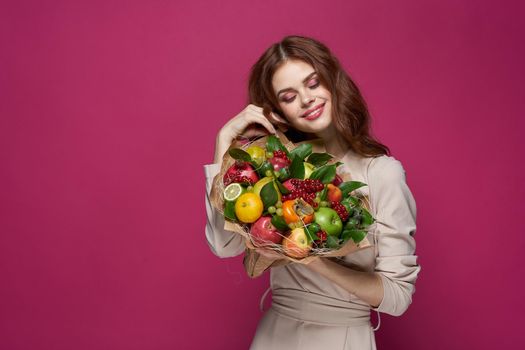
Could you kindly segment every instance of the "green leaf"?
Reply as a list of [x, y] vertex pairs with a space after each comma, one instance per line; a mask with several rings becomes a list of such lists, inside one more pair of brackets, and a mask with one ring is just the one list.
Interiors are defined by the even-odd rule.
[[235, 202], [233, 201], [225, 201], [224, 206], [224, 214], [225, 218], [230, 220], [233, 221], [237, 221], [237, 218], [235, 214]]
[[269, 135], [267, 141], [266, 150], [269, 152], [275, 152], [276, 150], [280, 150], [284, 151], [288, 156], [290, 152], [286, 149], [277, 136], [273, 135]]
[[318, 223], [314, 222], [312, 222], [306, 226], [311, 232], [315, 234], [321, 231], [321, 227]]
[[274, 205], [277, 201], [278, 199], [278, 195], [276, 190], [275, 189], [273, 181], [269, 182], [263, 186], [260, 192], [260, 196], [264, 205], [265, 210], [266, 209], [270, 206]]
[[349, 217], [349, 218], [344, 227], [344, 229], [357, 229], [360, 224], [360, 219], [355, 217]]
[[339, 241], [336, 237], [332, 236], [329, 235], [327, 238], [326, 244], [328, 248], [338, 248], [339, 246]]
[[327, 153], [313, 153], [307, 158], [307, 162], [311, 163], [313, 165], [318, 168], [326, 164], [329, 160], [333, 158], [333, 156]]
[[351, 229], [343, 229], [342, 233], [341, 234], [341, 238], [345, 244], [351, 237]]
[[289, 177], [290, 179], [290, 171], [288, 167], [283, 167], [285, 168], [281, 168], [278, 172], [278, 179], [281, 181], [286, 181]]
[[275, 181], [276, 184], [279, 190], [282, 194], [288, 194], [291, 192], [279, 181]]
[[317, 169], [310, 175], [310, 179], [316, 179], [320, 180], [323, 184], [327, 184], [332, 182], [334, 180], [336, 173], [336, 168], [335, 164], [331, 164], [333, 165], [325, 165]]
[[305, 158], [311, 154], [312, 154], [312, 145], [307, 143], [304, 144], [302, 144], [296, 148], [291, 151], [290, 152], [290, 157], [296, 156], [300, 158], [303, 162]]
[[273, 214], [271, 221], [272, 224], [280, 231], [287, 231], [289, 228], [284, 219], [282, 216], [274, 215]]
[[359, 206], [360, 201], [359, 200], [357, 197], [351, 196], [346, 196], [341, 202], [344, 206], [348, 205], [352, 207]]
[[352, 239], [355, 243], [359, 243], [361, 241], [366, 237], [367, 233], [367, 232], [363, 230], [353, 229], [344, 229], [341, 235], [342, 238], [344, 242], [348, 241], [348, 239]]
[[252, 158], [251, 158], [250, 154], [243, 150], [238, 148], [230, 148], [228, 152], [231, 157], [237, 160], [240, 160], [248, 162], [252, 162]]
[[367, 227], [372, 224], [375, 220], [368, 210], [364, 209], [366, 208], [361, 208], [362, 222], [363, 223], [361, 223], [363, 227]]
[[290, 167], [289, 166], [290, 172], [290, 176], [293, 178], [304, 179], [305, 173], [305, 169], [303, 159], [302, 159], [296, 155], [292, 156], [292, 161]]
[[316, 239], [317, 239], [317, 235], [312, 234], [306, 227], [305, 232], [307, 238], [307, 242], [308, 244]]
[[342, 183], [338, 186], [341, 190], [343, 194], [343, 197], [345, 197], [350, 193], [357, 189], [362, 187], [367, 186], [367, 184], [362, 182], [356, 181], [348, 181]]
[[325, 186], [323, 190], [321, 191], [320, 196], [321, 201], [325, 201], [327, 198], [328, 191], [328, 187]]
[[362, 241], [366, 236], [366, 231], [360, 230], [348, 230], [350, 235], [350, 238], [356, 243], [358, 243]]
[[341, 239], [346, 243], [352, 236], [352, 230], [350, 229], [345, 229], [347, 228], [343, 229], [343, 232], [341, 232]]
[[273, 165], [268, 161], [264, 161], [260, 167], [256, 168], [258, 173], [261, 177], [265, 177], [266, 175], [266, 171], [269, 170], [273, 172], [274, 170]]
[[305, 231], [307, 238], [308, 243], [320, 238], [317, 236], [317, 232], [320, 231], [320, 226], [316, 223], [312, 223], [310, 224], [305, 226]]

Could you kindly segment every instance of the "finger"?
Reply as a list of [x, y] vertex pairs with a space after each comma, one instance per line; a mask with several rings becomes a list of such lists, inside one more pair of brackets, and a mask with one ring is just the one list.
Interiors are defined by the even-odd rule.
[[268, 117], [273, 121], [277, 123], [288, 124], [289, 124], [288, 121], [283, 118], [279, 115], [275, 113], [271, 112], [270, 112]]
[[253, 104], [249, 104], [248, 107], [249, 108], [253, 110], [262, 112], [263, 110], [263, 108]]
[[262, 113], [251, 110], [246, 110], [235, 118], [230, 121], [229, 127], [233, 132], [236, 136], [242, 135], [247, 127], [251, 124], [259, 124], [269, 132], [275, 134], [276, 132], [275, 127], [271, 123]]
[[263, 126], [271, 133], [276, 133], [275, 127], [272, 124], [262, 113], [249, 113], [250, 118], [252, 121], [262, 125]]
[[270, 133], [267, 129], [260, 125], [256, 124], [252, 124], [246, 128], [243, 134], [246, 137], [250, 138], [269, 135]]
[[269, 135], [270, 133], [265, 129], [261, 130], [257, 130], [249, 129], [243, 133], [243, 136], [249, 139], [252, 139]]

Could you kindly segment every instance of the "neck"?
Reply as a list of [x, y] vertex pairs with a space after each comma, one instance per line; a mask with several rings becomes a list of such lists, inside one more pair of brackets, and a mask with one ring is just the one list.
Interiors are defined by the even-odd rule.
[[349, 150], [349, 146], [347, 142], [337, 131], [333, 125], [331, 127], [326, 129], [321, 132], [315, 135], [322, 139], [325, 146], [326, 152], [330, 154], [339, 159], [343, 157]]

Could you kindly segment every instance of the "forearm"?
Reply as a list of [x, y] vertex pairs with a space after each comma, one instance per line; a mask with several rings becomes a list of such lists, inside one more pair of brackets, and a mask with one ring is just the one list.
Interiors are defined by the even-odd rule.
[[366, 272], [354, 270], [344, 266], [325, 258], [318, 258], [306, 265], [312, 270], [320, 274], [372, 306], [373, 307], [380, 305], [384, 295], [383, 285], [380, 276], [374, 272]]
[[235, 136], [230, 133], [224, 131], [220, 131], [216, 139], [214, 159], [214, 163], [222, 163], [224, 155], [229, 148], [231, 144], [235, 139]]

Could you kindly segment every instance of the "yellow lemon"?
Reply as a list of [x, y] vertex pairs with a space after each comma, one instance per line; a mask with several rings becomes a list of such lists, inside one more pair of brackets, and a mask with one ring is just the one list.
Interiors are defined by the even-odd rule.
[[262, 215], [264, 207], [261, 199], [258, 194], [247, 192], [238, 197], [237, 201], [235, 203], [235, 212], [236, 216], [241, 222], [246, 223], [252, 223], [256, 221]]
[[314, 165], [310, 164], [312, 163], [304, 162], [305, 174], [305, 179], [308, 179], [315, 169]]
[[266, 153], [264, 149], [258, 146], [252, 145], [247, 148], [246, 151], [251, 157], [254, 162], [259, 166], [266, 160]]

